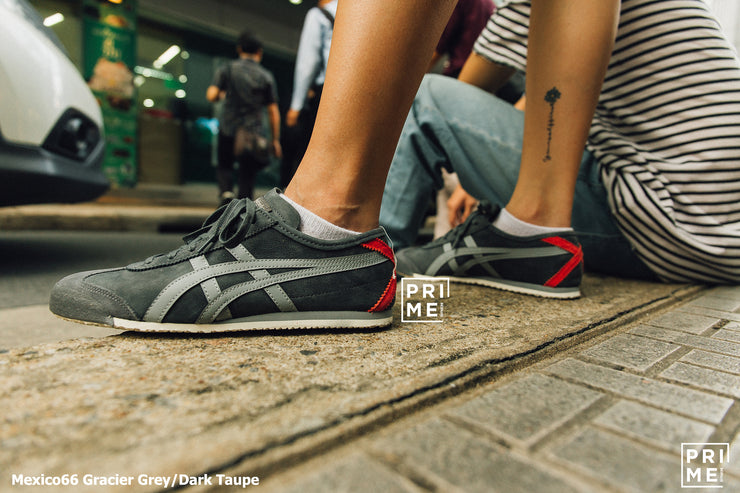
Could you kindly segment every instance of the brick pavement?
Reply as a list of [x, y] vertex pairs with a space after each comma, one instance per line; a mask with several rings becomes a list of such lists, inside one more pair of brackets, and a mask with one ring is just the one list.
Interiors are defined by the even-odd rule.
[[[740, 287], [723, 287], [710, 290], [697, 299], [608, 334], [587, 344], [475, 391], [474, 395], [412, 417], [313, 460], [285, 475], [262, 483], [267, 491], [290, 492], [396, 492], [440, 491], [449, 492], [555, 492], [586, 491], [631, 492], [718, 491], [682, 489], [681, 478], [696, 486], [696, 476], [685, 476], [681, 456], [682, 443], [730, 443], [729, 463], [721, 464], [721, 477], [705, 485], [723, 487], [722, 491], [740, 493]], [[713, 465], [708, 461], [703, 465], [691, 463], [704, 474]]]
[[[327, 353], [303, 366], [302, 360], [280, 357], [294, 346], [303, 347], [313, 335], [288, 341], [276, 336], [224, 340], [112, 338], [100, 343], [68, 343], [6, 357], [17, 369], [6, 383], [9, 402], [21, 407], [34, 399], [21, 421], [6, 420], [13, 428], [3, 444], [25, 444], [7, 452], [6, 463], [21, 452], [32, 472], [72, 471], [77, 465], [87, 472], [169, 471], [198, 473], [216, 464], [220, 471], [253, 469], [262, 462], [278, 466], [266, 469], [259, 491], [292, 492], [438, 491], [442, 492], [511, 491], [681, 491], [681, 442], [730, 442], [732, 461], [723, 468], [722, 491], [740, 491], [740, 288], [716, 288], [679, 307], [664, 286], [645, 287], [612, 279], [589, 282], [587, 298], [565, 305], [498, 295], [493, 317], [480, 318], [479, 296], [456, 296], [456, 316], [444, 330], [394, 330], [380, 334], [321, 336], [312, 342]], [[358, 416], [355, 401], [365, 402], [375, 380], [384, 381], [394, 390], [403, 382], [424, 387], [439, 374], [455, 373], [457, 358], [483, 351], [512, 349], [575, 336], [596, 320], [593, 311], [603, 312], [607, 320], [640, 308], [645, 303], [665, 299], [672, 309], [607, 333], [576, 348], [410, 415], [399, 406], [397, 393], [383, 394], [377, 412], [403, 416], [398, 422], [365, 436], [365, 428], [354, 430], [352, 420], [335, 422], [347, 445], [334, 450], [334, 441], [297, 456], [316, 453], [316, 459], [292, 465], [277, 443], [289, 449], [307, 429], [321, 429], [332, 416]], [[171, 365], [182, 357], [191, 365], [193, 350], [219, 362], [219, 367], [195, 365], [208, 381], [220, 382], [235, 360], [241, 369], [248, 355], [261, 363], [249, 363], [250, 372], [266, 371], [276, 379], [256, 377], [237, 387], [200, 386], [205, 380], [172, 383]], [[132, 229], [160, 229], [166, 216], [161, 205], [140, 213], [134, 202], [125, 208], [103, 203], [89, 211], [70, 210], [65, 216], [81, 219], [87, 228], [122, 214]], [[120, 376], [130, 355], [151, 375], [168, 378], [128, 379]], [[32, 206], [20, 212], [22, 228], [47, 227], [43, 213]], [[211, 443], [190, 432], [219, 412], [229, 416], [209, 430]], [[362, 361], [368, 368], [343, 366], [335, 348], [353, 350], [348, 361]], [[87, 411], [115, 405], [127, 412], [114, 417]], [[166, 406], [168, 419], [157, 423], [159, 434], [145, 427]], [[131, 437], [142, 427], [155, 437], [137, 446]], [[249, 418], [257, 402], [272, 411], [261, 420]], [[36, 409], [48, 402], [74, 404], [68, 408], [53, 406], [56, 414]], [[263, 443], [281, 424], [285, 437]], [[100, 386], [126, 402], [90, 391]], [[64, 386], [48, 385], [45, 367]], [[448, 329], [460, 330], [466, 337], [449, 339]], [[28, 381], [22, 396], [12, 389], [21, 381]], [[570, 314], [554, 324], [552, 310]], [[115, 440], [123, 435], [132, 443], [128, 450]], [[311, 407], [309, 396], [321, 397], [321, 406]], [[475, 359], [498, 360], [504, 356], [494, 353]], [[33, 455], [45, 446], [59, 453]], [[390, 351], [401, 343], [410, 353]], [[49, 443], [37, 444], [40, 429]], [[431, 377], [417, 369], [438, 369]], [[95, 435], [95, 441], [81, 440], [87, 432]], [[426, 360], [441, 353], [439, 364]], [[95, 451], [82, 455], [81, 444]], [[84, 429], [75, 424], [87, 415]], [[183, 436], [183, 442], [162, 439]], [[83, 459], [64, 462], [72, 455]]]

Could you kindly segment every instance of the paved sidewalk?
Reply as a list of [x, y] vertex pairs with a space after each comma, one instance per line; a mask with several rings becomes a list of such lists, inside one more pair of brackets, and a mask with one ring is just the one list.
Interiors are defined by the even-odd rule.
[[[681, 440], [729, 442], [738, 434], [738, 332], [740, 288], [706, 289], [700, 286], [666, 285], [586, 275], [581, 299], [568, 301], [546, 300], [478, 287], [455, 285], [445, 305], [445, 323], [401, 324], [398, 302], [393, 327], [380, 331], [274, 331], [212, 336], [132, 334], [68, 341], [5, 351], [0, 357], [0, 491], [164, 491], [176, 478], [178, 488], [200, 478], [260, 478], [259, 491], [453, 491], [678, 491], [681, 478], [679, 452]], [[11, 485], [19, 477], [133, 478], [128, 486], [79, 485], [71, 489]], [[724, 469], [724, 491], [737, 491], [738, 469], [736, 462]], [[220, 487], [192, 486], [195, 491]]]
[[716, 465], [724, 470], [713, 482], [697, 482], [698, 476], [683, 477], [687, 486], [723, 486], [722, 492], [740, 492], [740, 288], [717, 288], [689, 303], [590, 343], [474, 392], [475, 397], [465, 396], [426, 413], [422, 420], [414, 416], [362, 440], [315, 459], [299, 469], [263, 484], [271, 492], [416, 492], [420, 491], [511, 492], [632, 491], [639, 492], [682, 491], [681, 443], [730, 443], [731, 463], [694, 465], [703, 472]]
[[[586, 275], [580, 300], [548, 300], [472, 286], [452, 285], [452, 296], [444, 302], [444, 323], [402, 324], [400, 300], [396, 304], [392, 328], [376, 331], [269, 331], [224, 335], [158, 335], [126, 333], [93, 339], [79, 338], [79, 326], [56, 319], [44, 320], [71, 340], [0, 351], [0, 491], [70, 491], [151, 492], [183, 488], [198, 491], [243, 490], [244, 478], [260, 478], [250, 489], [268, 492], [419, 492], [682, 491], [681, 443], [731, 443], [730, 464], [721, 464], [723, 492], [740, 492], [740, 288], [670, 285]], [[59, 228], [156, 230], [193, 227], [170, 219], [188, 217], [197, 225], [213, 208], [212, 189], [158, 189], [154, 187], [87, 204], [9, 208], [0, 211], [0, 228], [36, 229]], [[61, 487], [12, 485], [20, 475], [30, 478], [90, 477], [99, 483]], [[30, 329], [28, 315], [20, 312], [16, 319], [2, 321], [21, 333]], [[709, 464], [693, 462], [692, 474], [711, 472]], [[132, 478], [128, 484], [110, 484], [122, 478]], [[218, 486], [219, 478], [234, 487]]]

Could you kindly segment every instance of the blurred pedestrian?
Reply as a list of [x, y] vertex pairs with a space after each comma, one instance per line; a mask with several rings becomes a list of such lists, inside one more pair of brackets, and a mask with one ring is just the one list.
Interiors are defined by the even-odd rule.
[[290, 106], [285, 119], [286, 130], [283, 141], [285, 150], [281, 173], [281, 186], [287, 186], [303, 156], [308, 145], [315, 121], [321, 96], [330, 49], [337, 6], [337, 0], [319, 0], [316, 7], [311, 8], [306, 15], [301, 34], [296, 60], [293, 92]]
[[[280, 158], [282, 154], [280, 139], [280, 115], [275, 81], [273, 75], [260, 64], [263, 54], [262, 42], [250, 31], [245, 31], [238, 39], [236, 46], [238, 57], [218, 69], [205, 95], [211, 103], [224, 99], [222, 112], [219, 122], [217, 179], [220, 199], [222, 204], [234, 198], [234, 164], [238, 162], [238, 198], [252, 198], [257, 172], [269, 164], [270, 153]], [[271, 141], [267, 139], [263, 123], [265, 109], [270, 123]]]

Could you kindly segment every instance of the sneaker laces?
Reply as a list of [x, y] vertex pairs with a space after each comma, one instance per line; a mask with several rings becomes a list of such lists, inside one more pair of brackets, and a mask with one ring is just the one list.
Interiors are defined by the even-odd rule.
[[463, 240], [467, 235], [468, 232], [475, 221], [479, 216], [483, 216], [489, 224], [496, 216], [496, 211], [489, 201], [481, 201], [476, 209], [468, 217], [464, 222], [451, 230], [443, 236], [429, 244], [432, 245], [438, 245], [450, 242], [452, 248], [456, 248]]
[[166, 255], [168, 260], [173, 260], [180, 252], [191, 253], [202, 253], [212, 245], [220, 244], [228, 248], [233, 248], [245, 238], [251, 226], [256, 222], [257, 214], [257, 205], [249, 199], [233, 200], [226, 205], [221, 207], [208, 217], [201, 228], [183, 237], [185, 244], [166, 254], [162, 254], [146, 258], [145, 263], [150, 263], [156, 258]]

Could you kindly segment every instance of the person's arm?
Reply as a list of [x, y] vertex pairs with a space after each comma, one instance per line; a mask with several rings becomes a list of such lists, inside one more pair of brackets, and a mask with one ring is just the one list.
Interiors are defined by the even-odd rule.
[[220, 67], [216, 72], [210, 86], [206, 89], [206, 99], [210, 102], [216, 102], [224, 97], [224, 91], [226, 74], [226, 70], [224, 67]]
[[217, 102], [222, 96], [222, 92], [217, 85], [212, 85], [207, 88], [206, 95], [207, 100], [211, 102]]
[[305, 105], [308, 92], [321, 70], [323, 62], [322, 47], [322, 22], [323, 16], [316, 8], [312, 8], [306, 15], [299, 43], [295, 68], [293, 93], [289, 111], [286, 117], [286, 125], [293, 126], [297, 123], [297, 118], [300, 111]]
[[497, 92], [511, 77], [516, 72], [513, 68], [490, 61], [482, 56], [473, 52], [468, 58], [463, 66], [459, 75], [458, 80], [480, 88], [493, 94]]
[[448, 219], [450, 226], [454, 228], [458, 225], [463, 223], [478, 204], [478, 199], [470, 194], [459, 184], [458, 184], [447, 201], [448, 215]]
[[272, 146], [274, 155], [278, 158], [282, 158], [282, 151], [280, 141], [280, 113], [278, 103], [272, 103], [267, 106], [268, 118], [270, 124], [272, 135]]
[[515, 108], [521, 111], [525, 111], [526, 101], [526, 95], [523, 94], [520, 98], [514, 105]]

